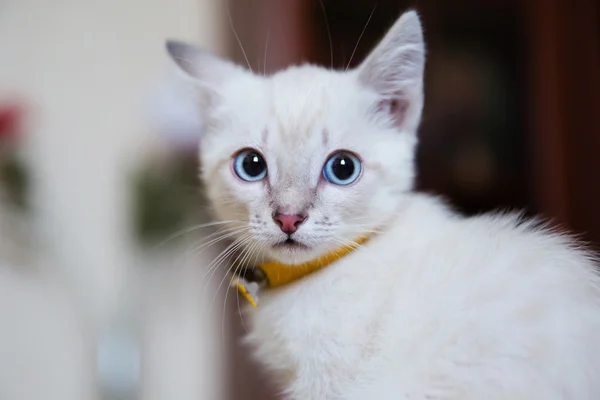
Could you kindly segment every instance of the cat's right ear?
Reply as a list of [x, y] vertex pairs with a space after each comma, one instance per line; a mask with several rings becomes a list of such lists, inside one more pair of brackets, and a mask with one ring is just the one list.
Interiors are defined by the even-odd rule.
[[194, 82], [204, 88], [218, 92], [219, 86], [236, 74], [242, 73], [242, 69], [234, 64], [218, 57], [194, 45], [176, 40], [168, 40], [166, 43], [166, 50], [181, 72], [188, 77], [193, 79]]

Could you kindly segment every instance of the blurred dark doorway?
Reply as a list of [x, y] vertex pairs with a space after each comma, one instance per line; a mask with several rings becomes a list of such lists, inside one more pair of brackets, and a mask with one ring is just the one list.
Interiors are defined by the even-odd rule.
[[524, 38], [521, 7], [501, 5], [493, 2], [472, 2], [469, 7], [444, 6], [438, 1], [418, 1], [367, 0], [348, 2], [344, 0], [324, 0], [313, 4], [316, 62], [338, 68], [354, 67], [361, 62], [399, 15], [408, 8], [417, 8], [423, 19], [428, 52], [426, 84], [426, 101], [423, 119], [419, 134], [420, 142], [417, 158], [418, 189], [445, 196], [458, 209], [467, 213], [476, 213], [498, 208], [515, 208], [535, 211], [530, 198], [527, 153], [528, 90], [525, 84], [528, 60]]

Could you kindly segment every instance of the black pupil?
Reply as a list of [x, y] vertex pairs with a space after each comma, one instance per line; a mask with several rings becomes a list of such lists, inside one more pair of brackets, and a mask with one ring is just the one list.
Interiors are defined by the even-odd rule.
[[244, 170], [250, 177], [254, 177], [258, 176], [263, 173], [266, 167], [265, 163], [263, 159], [259, 154], [253, 152], [247, 154], [244, 158], [242, 165]]
[[351, 177], [355, 171], [355, 167], [354, 163], [351, 158], [347, 156], [342, 155], [337, 157], [334, 161], [332, 165], [332, 171], [339, 180], [345, 180]]

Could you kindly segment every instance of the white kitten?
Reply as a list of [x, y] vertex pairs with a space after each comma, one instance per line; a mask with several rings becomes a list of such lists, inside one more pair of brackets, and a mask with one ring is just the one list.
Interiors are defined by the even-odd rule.
[[276, 375], [288, 399], [513, 399], [600, 399], [600, 283], [593, 258], [570, 239], [509, 215], [487, 215], [471, 218], [458, 217], [437, 199], [412, 192], [414, 149], [423, 100], [424, 45], [420, 21], [415, 11], [404, 14], [370, 56], [355, 70], [340, 73], [313, 66], [292, 67], [271, 77], [258, 76], [186, 44], [170, 42], [168, 51], [191, 80], [206, 127], [201, 146], [202, 175], [219, 219], [239, 221], [244, 231], [237, 238], [248, 249], [260, 249], [270, 259], [292, 264], [311, 260], [368, 232], [377, 232], [364, 246], [328, 266], [294, 283], [262, 292], [258, 309], [248, 311], [253, 324], [247, 340], [255, 346], [257, 357]]

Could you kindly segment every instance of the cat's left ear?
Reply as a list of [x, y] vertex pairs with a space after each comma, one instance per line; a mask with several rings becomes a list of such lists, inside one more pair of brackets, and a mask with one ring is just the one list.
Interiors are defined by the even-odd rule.
[[415, 11], [410, 11], [403, 14], [378, 45], [358, 68], [358, 76], [361, 84], [377, 92], [381, 97], [376, 111], [386, 113], [391, 119], [394, 126], [403, 130], [416, 130], [420, 120], [420, 116], [423, 104], [423, 81], [425, 58], [425, 48], [421, 23], [419, 17]]
[[230, 62], [220, 58], [201, 48], [192, 44], [177, 40], [167, 40], [166, 45], [166, 50], [171, 58], [181, 70], [189, 76], [208, 84], [212, 83], [215, 84], [227, 78], [228, 74], [234, 73], [239, 69], [236, 65]]

